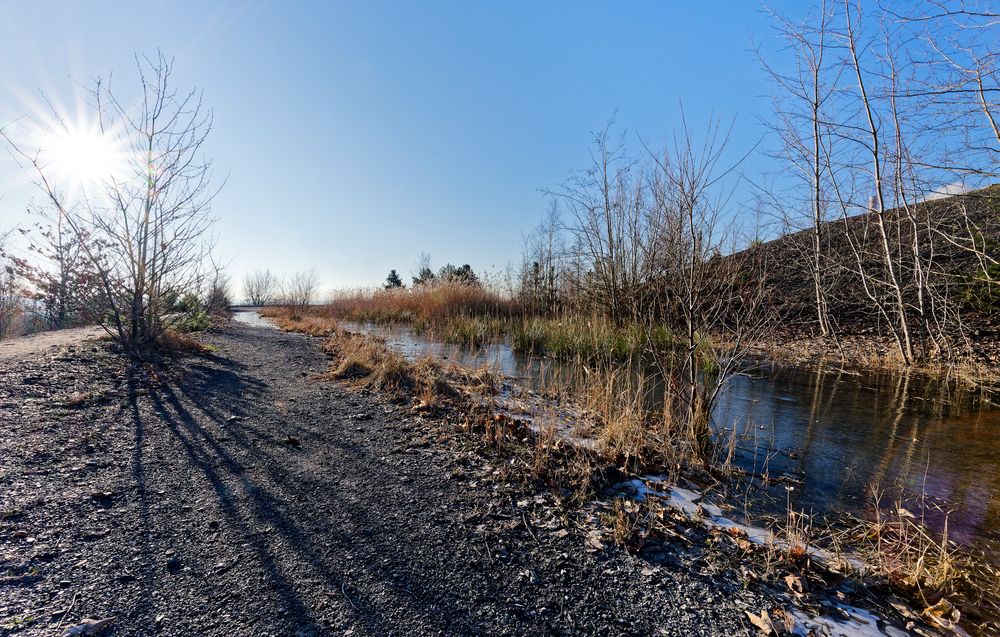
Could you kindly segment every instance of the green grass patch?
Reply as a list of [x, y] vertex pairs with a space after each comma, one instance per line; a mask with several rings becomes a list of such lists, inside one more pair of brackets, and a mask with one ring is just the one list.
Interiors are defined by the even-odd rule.
[[639, 358], [648, 353], [666, 351], [677, 344], [673, 334], [667, 327], [661, 325], [650, 327], [637, 324], [617, 325], [601, 319], [589, 319], [582, 317], [567, 316], [560, 318], [530, 318], [515, 324], [510, 334], [513, 349], [519, 353], [567, 360], [578, 359], [589, 361], [622, 361]]

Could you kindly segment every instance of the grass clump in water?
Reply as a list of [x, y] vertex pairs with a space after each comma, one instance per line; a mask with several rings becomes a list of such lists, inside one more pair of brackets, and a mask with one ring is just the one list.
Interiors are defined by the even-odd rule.
[[664, 326], [647, 327], [637, 323], [618, 325], [604, 319], [567, 315], [560, 318], [531, 318], [514, 325], [511, 334], [512, 348], [519, 353], [568, 360], [576, 359], [586, 361], [615, 361], [620, 362], [639, 357], [647, 352], [666, 350], [674, 345], [675, 340], [671, 331]]

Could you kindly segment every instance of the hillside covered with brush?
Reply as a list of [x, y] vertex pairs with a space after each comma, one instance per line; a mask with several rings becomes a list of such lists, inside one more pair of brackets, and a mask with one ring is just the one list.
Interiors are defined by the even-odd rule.
[[[846, 215], [819, 226], [820, 247], [819, 273], [825, 310], [837, 333], [889, 335], [898, 316], [893, 307], [897, 286], [905, 308], [907, 326], [922, 347], [974, 347], [977, 340], [993, 336], [1000, 321], [1000, 184], [973, 192], [896, 207], [885, 211]], [[746, 276], [767, 278], [769, 303], [778, 312], [783, 328], [793, 333], [818, 334], [813, 250], [814, 229], [808, 228], [750, 248], [736, 255], [755, 269]], [[949, 343], [940, 342], [945, 335], [953, 340]]]

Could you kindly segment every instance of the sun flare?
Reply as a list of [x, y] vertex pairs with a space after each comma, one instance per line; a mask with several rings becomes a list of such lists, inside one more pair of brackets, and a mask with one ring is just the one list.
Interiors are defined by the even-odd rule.
[[98, 126], [69, 126], [50, 137], [45, 144], [44, 153], [53, 176], [64, 186], [88, 189], [101, 186], [114, 178], [120, 178], [126, 167], [126, 156], [122, 144], [114, 136], [104, 132]]

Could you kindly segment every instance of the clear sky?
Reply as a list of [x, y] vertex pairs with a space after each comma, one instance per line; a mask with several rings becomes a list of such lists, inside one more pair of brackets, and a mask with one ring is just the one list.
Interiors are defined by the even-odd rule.
[[[676, 129], [681, 99], [689, 120], [703, 122], [710, 112], [735, 122], [732, 152], [743, 155], [765, 132], [758, 120], [769, 111], [768, 85], [752, 51], [753, 43], [776, 47], [763, 7], [755, 2], [424, 2], [359, 0], [348, 2], [0, 2], [0, 125], [27, 111], [26, 99], [42, 90], [71, 105], [74, 84], [111, 71], [120, 76], [132, 73], [134, 53], [174, 56], [177, 87], [202, 87], [216, 123], [207, 147], [219, 177], [229, 181], [214, 204], [219, 251], [237, 281], [249, 269], [266, 266], [281, 274], [315, 266], [325, 288], [378, 284], [392, 267], [407, 275], [421, 252], [431, 253], [434, 264], [469, 263], [479, 272], [517, 261], [522, 236], [536, 224], [547, 206], [542, 189], [554, 187], [588, 162], [590, 132], [603, 127], [613, 112], [620, 127], [658, 146]], [[23, 222], [25, 202], [34, 194], [4, 156], [0, 160], [0, 226]], [[763, 169], [766, 159], [753, 155], [744, 167], [751, 175]]]

